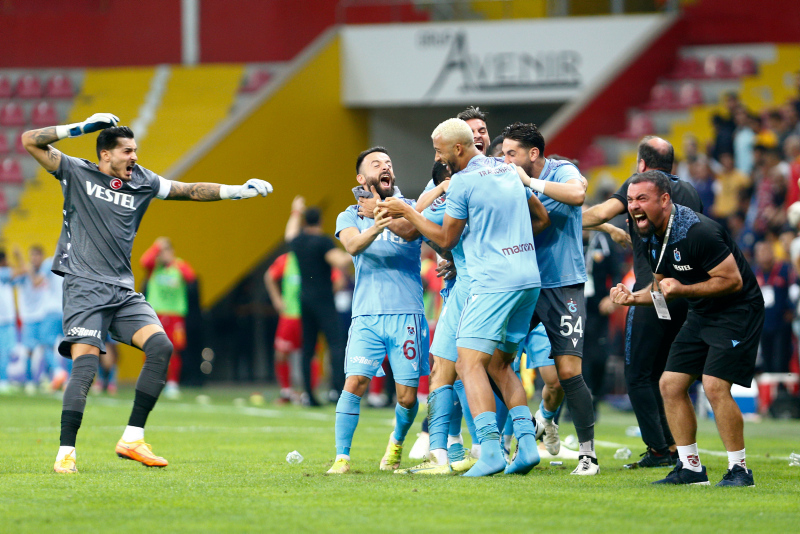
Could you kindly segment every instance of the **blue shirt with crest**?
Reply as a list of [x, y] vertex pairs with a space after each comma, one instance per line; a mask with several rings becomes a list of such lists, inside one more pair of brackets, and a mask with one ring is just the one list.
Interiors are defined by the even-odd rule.
[[[406, 314], [424, 314], [423, 297], [423, 289], [421, 277], [421, 237], [408, 242], [386, 229], [363, 251], [353, 258], [355, 269], [355, 281], [352, 305], [352, 317], [368, 315]], [[338, 215], [335, 235], [339, 239], [340, 231], [355, 226], [361, 233], [374, 226], [374, 219], [358, 216], [358, 205], [352, 205]], [[413, 201], [402, 199], [413, 206]]]
[[[543, 288], [557, 288], [586, 282], [587, 278], [583, 253], [582, 224], [582, 211], [580, 206], [571, 206], [552, 199], [542, 193], [535, 193], [547, 210], [550, 218], [551, 224], [534, 238]], [[580, 173], [576, 166], [569, 162], [545, 159], [545, 165], [539, 177], [543, 180], [561, 183], [580, 178]]]
[[537, 287], [541, 284], [526, 193], [515, 167], [504, 163], [501, 159], [477, 155], [471, 159], [466, 168], [453, 176], [447, 193], [446, 214], [454, 218], [467, 221], [470, 231], [461, 237], [467, 267], [471, 278], [470, 294], [505, 292]]

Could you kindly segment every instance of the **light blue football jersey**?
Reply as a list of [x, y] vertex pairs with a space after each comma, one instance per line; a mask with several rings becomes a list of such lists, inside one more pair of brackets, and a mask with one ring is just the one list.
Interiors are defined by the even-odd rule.
[[[556, 201], [541, 193], [536, 194], [548, 212], [551, 224], [534, 238], [537, 252], [538, 265], [541, 273], [542, 288], [551, 288], [562, 287], [586, 282], [587, 278], [583, 253], [582, 228], [582, 211], [580, 206], [572, 206]], [[580, 171], [570, 162], [546, 159], [540, 178], [547, 181], [563, 183], [575, 179], [580, 179]]]
[[[396, 314], [424, 314], [423, 289], [421, 277], [421, 237], [408, 242], [386, 229], [360, 254], [353, 257], [355, 269], [355, 281], [352, 304], [352, 316]], [[337, 217], [336, 238], [346, 228], [354, 227], [363, 232], [374, 225], [374, 219], [358, 216], [358, 206], [354, 205], [349, 207]]]
[[501, 160], [478, 155], [471, 159], [466, 168], [453, 176], [447, 194], [446, 214], [457, 219], [466, 220], [470, 230], [461, 240], [471, 280], [470, 294], [505, 292], [537, 287], [541, 284], [526, 193], [514, 166], [505, 164]]
[[[463, 241], [465, 237], [469, 232], [469, 225], [466, 225], [461, 238], [456, 246], [451, 251], [453, 258], [453, 262], [457, 271], [457, 282], [465, 284], [467, 288], [471, 282], [467, 268], [466, 259], [463, 248]], [[440, 226], [443, 225], [447, 202], [447, 192], [433, 201], [422, 213], [424, 217]]]

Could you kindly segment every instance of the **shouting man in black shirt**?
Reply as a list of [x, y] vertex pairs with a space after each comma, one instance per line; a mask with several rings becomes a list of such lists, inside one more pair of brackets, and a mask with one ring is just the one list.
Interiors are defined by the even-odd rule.
[[660, 385], [669, 424], [676, 441], [680, 458], [674, 469], [665, 479], [655, 482], [665, 484], [709, 484], [706, 469], [700, 463], [696, 439], [697, 423], [687, 390], [696, 379], [702, 378], [704, 389], [714, 411], [719, 433], [728, 453], [729, 467], [719, 486], [754, 486], [752, 471], [746, 467], [742, 415], [730, 392], [733, 383], [749, 387], [753, 377], [757, 350], [764, 319], [764, 303], [755, 277], [739, 249], [722, 226], [701, 214], [672, 202], [670, 181], [663, 173], [648, 171], [630, 179], [627, 195], [629, 216], [638, 234], [649, 250], [648, 259], [655, 275], [650, 285], [634, 293], [621, 283], [610, 291], [615, 303], [623, 305], [654, 305], [661, 319], [670, 317], [666, 301], [676, 298], [687, 298], [689, 305], [687, 318], [671, 347], [666, 367]]

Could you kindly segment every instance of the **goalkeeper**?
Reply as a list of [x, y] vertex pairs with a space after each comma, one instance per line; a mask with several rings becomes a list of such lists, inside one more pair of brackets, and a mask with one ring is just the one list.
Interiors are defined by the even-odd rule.
[[[131, 260], [133, 241], [142, 218], [152, 199], [209, 201], [267, 196], [273, 189], [267, 181], [253, 179], [236, 186], [211, 183], [185, 183], [168, 180], [137, 164], [137, 145], [131, 128], [117, 125], [120, 119], [110, 113], [97, 113], [81, 123], [49, 127], [23, 132], [22, 144], [38, 163], [60, 181], [64, 197], [62, 228], [51, 271], [63, 277], [63, 328], [65, 336], [58, 349], [62, 355], [73, 360], [72, 373], [63, 397], [60, 444], [54, 468], [57, 473], [76, 473], [76, 435], [82, 421], [87, 394], [98, 368], [100, 354], [105, 352], [106, 336], [145, 351], [145, 362], [136, 384], [134, 403], [128, 425], [116, 447], [117, 456], [141, 462], [145, 466], [165, 467], [169, 462], [154, 454], [144, 439], [144, 425], [165, 384], [168, 366], [173, 347], [152, 308], [134, 288]], [[50, 144], [62, 139], [98, 131], [96, 150], [99, 164], [63, 154]]]

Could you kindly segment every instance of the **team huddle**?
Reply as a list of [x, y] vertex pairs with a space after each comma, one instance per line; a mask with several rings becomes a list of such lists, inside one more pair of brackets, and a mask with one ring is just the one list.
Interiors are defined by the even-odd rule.
[[[694, 413], [686, 390], [701, 376], [729, 457], [729, 469], [718, 486], [754, 486], [752, 471], [746, 467], [741, 413], [730, 395], [731, 383], [750, 385], [765, 306], [754, 277], [735, 244], [718, 224], [696, 213], [697, 208], [673, 202], [673, 189], [681, 190], [667, 168], [651, 170], [649, 151], [664, 152], [663, 139], [646, 138], [640, 146], [639, 170], [608, 203], [582, 213], [587, 183], [574, 163], [544, 156], [545, 140], [534, 124], [514, 123], [502, 132], [502, 158], [485, 155], [490, 145], [484, 114], [474, 107], [436, 126], [431, 136], [435, 153], [434, 177], [416, 201], [405, 198], [396, 185], [391, 158], [383, 146], [366, 150], [357, 157], [355, 200], [336, 220], [336, 236], [353, 259], [355, 274], [351, 325], [346, 347], [344, 387], [336, 407], [335, 434], [336, 458], [328, 474], [345, 474], [351, 470], [350, 449], [359, 418], [361, 399], [387, 356], [397, 387], [396, 421], [379, 469], [402, 474], [462, 474], [469, 477], [528, 473], [541, 461], [536, 440], [541, 439], [550, 455], [560, 452], [557, 416], [566, 397], [579, 442], [578, 463], [572, 475], [596, 475], [600, 469], [595, 451], [593, 398], [582, 376], [587, 279], [582, 236], [583, 227], [631, 237], [638, 266], [635, 293], [622, 284], [610, 289], [610, 298], [618, 305], [655, 308], [658, 320], [673, 325], [660, 386], [665, 405], [653, 418], [666, 430], [650, 461], [676, 466], [660, 484], [709, 484], [706, 471], [699, 461]], [[76, 437], [107, 335], [146, 353], [129, 422], [115, 449], [118, 456], [161, 468], [169, 464], [144, 441], [144, 426], [165, 384], [172, 345], [151, 305], [134, 288], [130, 261], [134, 235], [152, 199], [208, 201], [268, 196], [272, 185], [256, 178], [239, 187], [207, 183], [189, 184], [168, 180], [138, 165], [133, 132], [111, 114], [96, 114], [82, 123], [50, 127], [23, 133], [23, 146], [63, 185], [64, 220], [52, 271], [64, 277], [64, 337], [58, 352], [74, 361], [63, 401], [60, 446], [54, 468], [57, 473], [77, 473]], [[424, 312], [420, 257], [423, 240], [447, 261], [444, 301], [432, 344]], [[421, 465], [400, 470], [403, 444], [418, 411], [417, 389], [421, 378], [430, 375], [428, 409], [431, 454]], [[97, 130], [97, 164], [64, 155], [49, 143]], [[538, 410], [532, 416], [518, 372], [522, 352], [546, 383]], [[612, 211], [629, 214], [629, 234], [607, 224]], [[670, 317], [676, 299], [689, 303], [685, 317]], [[466, 450], [461, 433], [462, 416], [472, 437], [472, 447]], [[513, 433], [518, 445], [512, 457], [501, 437]]]

